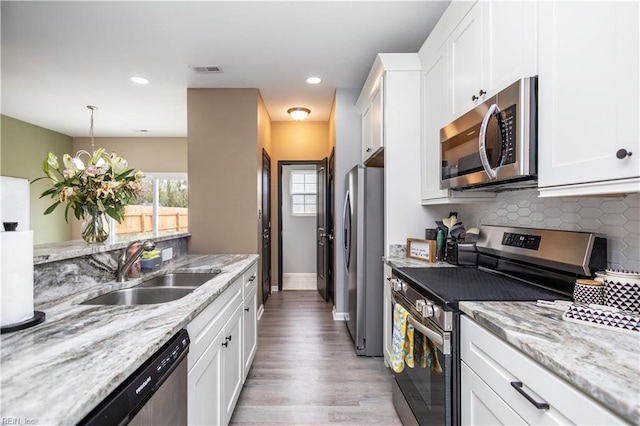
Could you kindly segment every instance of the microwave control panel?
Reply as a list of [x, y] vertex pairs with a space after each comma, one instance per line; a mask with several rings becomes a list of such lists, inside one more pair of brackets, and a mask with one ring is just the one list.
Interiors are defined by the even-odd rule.
[[505, 142], [504, 146], [507, 152], [503, 152], [504, 159], [503, 164], [513, 164], [516, 160], [516, 146], [515, 139], [516, 131], [515, 127], [516, 119], [516, 104], [504, 109], [501, 113], [503, 117], [504, 128], [503, 129], [503, 139]]

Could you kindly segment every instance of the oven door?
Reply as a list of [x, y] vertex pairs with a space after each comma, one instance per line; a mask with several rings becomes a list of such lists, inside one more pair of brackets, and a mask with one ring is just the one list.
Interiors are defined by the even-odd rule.
[[[444, 332], [427, 318], [421, 318], [414, 310], [402, 303], [403, 306], [411, 312], [409, 321], [414, 327], [414, 345], [426, 336], [434, 344], [431, 353], [433, 359], [437, 358], [440, 368], [422, 367], [419, 357], [414, 350], [414, 367], [410, 369], [407, 365], [401, 373], [394, 373], [393, 399], [394, 405], [404, 425], [452, 425], [453, 404], [452, 391], [452, 361], [450, 332]], [[394, 295], [396, 300], [402, 298]]]

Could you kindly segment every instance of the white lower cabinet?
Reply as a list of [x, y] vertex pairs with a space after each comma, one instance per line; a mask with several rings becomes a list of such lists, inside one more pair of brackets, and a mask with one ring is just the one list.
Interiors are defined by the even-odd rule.
[[465, 362], [461, 362], [461, 380], [463, 385], [461, 390], [462, 420], [462, 425], [524, 425], [527, 423], [504, 401], [476, 374], [467, 366]]
[[219, 396], [222, 394], [222, 350], [223, 334], [221, 330], [211, 342], [209, 347], [198, 361], [194, 367], [189, 370], [187, 379], [188, 387], [187, 391], [188, 399], [188, 424], [193, 425], [219, 425], [223, 424], [223, 418], [222, 401]]
[[257, 281], [254, 281], [253, 289], [245, 298], [244, 302], [243, 319], [244, 323], [242, 348], [244, 368], [243, 377], [243, 382], [245, 381], [256, 353], [257, 349], [257, 311], [258, 307], [257, 298]]
[[242, 306], [238, 306], [230, 319], [225, 326], [223, 332], [223, 338], [221, 343], [222, 351], [221, 357], [222, 375], [222, 392], [224, 415], [223, 424], [228, 424], [230, 420], [244, 382], [243, 369], [244, 365], [242, 355]]
[[237, 279], [186, 327], [191, 339], [191, 344], [187, 360], [188, 368], [187, 384], [188, 425], [225, 425], [229, 423], [257, 348], [257, 280], [249, 278], [255, 275], [255, 264], [244, 276]]
[[574, 424], [587, 425], [605, 425], [627, 424], [626, 422], [601, 404], [565, 381], [521, 352], [465, 316], [461, 316], [460, 351], [461, 361], [461, 393], [462, 397], [461, 418], [462, 425], [503, 424], [558, 425]]

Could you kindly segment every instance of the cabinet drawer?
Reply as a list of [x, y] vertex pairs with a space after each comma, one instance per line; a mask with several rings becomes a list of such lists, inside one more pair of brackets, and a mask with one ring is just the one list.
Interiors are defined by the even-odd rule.
[[257, 285], [258, 274], [257, 273], [258, 263], [256, 262], [243, 274], [244, 290], [244, 298], [250, 292], [253, 287]]
[[[599, 403], [507, 343], [480, 326], [464, 315], [461, 319], [461, 358], [473, 371], [529, 424], [562, 424], [601, 425], [625, 424], [627, 423]], [[512, 386], [511, 382], [521, 382], [523, 391], [532, 397], [535, 401], [547, 403], [550, 409], [538, 409]]]
[[241, 305], [242, 301], [241, 297], [242, 279], [238, 279], [220, 295], [203, 311], [187, 325], [187, 330], [191, 339], [191, 344], [188, 356], [188, 369], [190, 371], [212, 341], [221, 330], [236, 308]]

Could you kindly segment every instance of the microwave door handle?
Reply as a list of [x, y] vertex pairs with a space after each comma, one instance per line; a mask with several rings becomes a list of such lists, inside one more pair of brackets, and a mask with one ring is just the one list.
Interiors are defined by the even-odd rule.
[[497, 169], [493, 169], [489, 163], [489, 162], [486, 150], [486, 133], [489, 121], [491, 117], [495, 114], [499, 114], [500, 110], [496, 104], [492, 104], [489, 108], [483, 119], [480, 130], [479, 137], [479, 153], [482, 164], [485, 171], [491, 180], [496, 179], [497, 175]]

